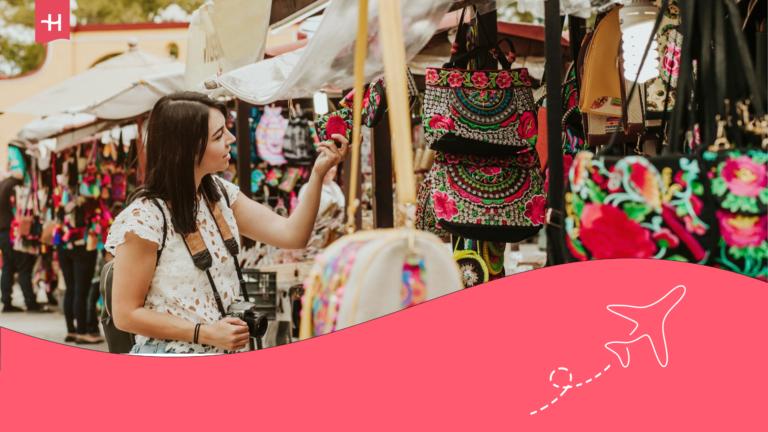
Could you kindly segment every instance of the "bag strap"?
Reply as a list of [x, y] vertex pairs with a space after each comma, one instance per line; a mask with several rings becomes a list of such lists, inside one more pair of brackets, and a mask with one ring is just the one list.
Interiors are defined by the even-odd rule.
[[[232, 254], [228, 247], [227, 249], [234, 259], [234, 263], [238, 277], [241, 291], [244, 301], [248, 301], [248, 295], [247, 291], [246, 286], [237, 254]], [[218, 178], [214, 178], [220, 191], [224, 197], [227, 207], [231, 209], [231, 204], [226, 190], [224, 186]], [[225, 240], [220, 228], [217, 223], [217, 229], [223, 242]]]
[[163, 232], [160, 249], [157, 251], [157, 255], [156, 266], [159, 262], [160, 258], [166, 243], [167, 231], [167, 222], [164, 211], [159, 203], [156, 198], [151, 198], [150, 200], [158, 209], [161, 213], [163, 217]]
[[[565, 176], [563, 164], [562, 137], [562, 113], [563, 109], [561, 75], [562, 66], [561, 61], [561, 48], [560, 44], [562, 28], [556, 25], [562, 22], [560, 16], [558, 2], [547, 1], [545, 5], [545, 54], [546, 94], [548, 149], [548, 162], [549, 172], [547, 176], [548, 187], [547, 202], [547, 230], [546, 234], [553, 244], [559, 239], [565, 218], [564, 207], [564, 182]], [[555, 247], [548, 251], [548, 258], [549, 262], [555, 264], [565, 263], [564, 247]]]

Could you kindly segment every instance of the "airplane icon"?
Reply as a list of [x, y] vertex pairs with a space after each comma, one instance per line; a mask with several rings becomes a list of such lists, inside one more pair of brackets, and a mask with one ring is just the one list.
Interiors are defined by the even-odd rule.
[[[666, 367], [669, 359], [664, 327], [666, 319], [670, 312], [682, 299], [686, 292], [686, 288], [682, 285], [674, 288], [662, 298], [652, 304], [645, 306], [617, 305], [608, 305], [607, 309], [611, 312], [636, 324], [634, 329], [628, 334], [632, 335], [640, 328], [640, 336], [630, 341], [614, 341], [605, 344], [605, 348], [617, 355], [623, 367], [628, 368], [630, 361], [629, 345], [634, 343], [645, 337], [648, 338], [657, 360], [662, 367]], [[660, 349], [663, 344], [663, 351], [657, 350], [657, 343]]]

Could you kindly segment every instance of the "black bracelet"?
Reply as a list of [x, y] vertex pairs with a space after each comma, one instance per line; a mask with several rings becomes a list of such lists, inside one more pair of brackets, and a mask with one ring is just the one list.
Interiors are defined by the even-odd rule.
[[198, 344], [199, 331], [200, 329], [201, 323], [197, 323], [199, 324], [196, 324], [194, 332], [194, 343], [197, 344]]

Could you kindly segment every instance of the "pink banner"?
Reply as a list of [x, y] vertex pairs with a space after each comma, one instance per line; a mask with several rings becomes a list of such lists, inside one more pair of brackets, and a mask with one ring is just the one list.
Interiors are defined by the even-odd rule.
[[59, 39], [70, 40], [70, 0], [36, 0], [35, 5], [35, 42], [40, 43], [47, 43]]
[[765, 423], [768, 377], [766, 344], [768, 284], [729, 272], [692, 264], [652, 260], [607, 260], [565, 265], [521, 274], [449, 295], [356, 327], [302, 342], [258, 352], [193, 358], [153, 358], [101, 353], [44, 341], [3, 329], [0, 343], [0, 402], [3, 430], [58, 429], [76, 419], [78, 429], [121, 430], [242, 428], [272, 430], [597, 430], [645, 431], [652, 430], [754, 430]]

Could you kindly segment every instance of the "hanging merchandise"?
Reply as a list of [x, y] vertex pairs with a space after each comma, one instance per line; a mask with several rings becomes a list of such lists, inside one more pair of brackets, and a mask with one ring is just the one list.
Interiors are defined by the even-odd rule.
[[335, 140], [330, 136], [337, 134], [344, 136], [350, 141], [353, 128], [353, 120], [352, 116], [353, 112], [351, 108], [344, 108], [340, 110], [319, 118], [315, 122], [316, 131], [321, 142], [330, 141], [335, 141], [338, 148], [341, 143]]
[[251, 191], [253, 194], [257, 193], [266, 177], [262, 171], [256, 169], [251, 172]]
[[457, 238], [453, 258], [458, 264], [463, 283], [465, 288], [469, 288], [489, 281], [489, 272], [486, 263], [476, 249], [479, 249], [479, 241], [465, 240], [465, 243], [469, 243], [469, 246], [463, 250], [458, 249], [460, 243], [463, 239]]
[[489, 275], [489, 281], [500, 279], [505, 277], [504, 256], [506, 245], [505, 243], [489, 242], [481, 242], [482, 256], [485, 263], [488, 269]]
[[487, 241], [518, 242], [537, 234], [544, 225], [546, 200], [538, 157], [535, 151], [525, 151], [515, 156], [493, 157], [468, 156], [437, 152], [432, 169], [432, 192], [430, 196], [436, 216], [441, 227], [456, 236]]
[[[373, 128], [377, 126], [384, 117], [387, 111], [386, 92], [386, 86], [384, 78], [380, 79], [370, 84], [367, 88], [363, 98], [362, 119], [363, 125], [369, 128]], [[406, 75], [408, 88], [409, 104], [412, 108], [420, 95], [410, 68], [406, 68]], [[351, 108], [354, 92], [350, 92], [342, 101], [342, 107]]]
[[[584, 42], [580, 53], [577, 74], [579, 74], [579, 110], [582, 114], [584, 127], [590, 147], [607, 144], [615, 130], [619, 132], [615, 139], [617, 143], [637, 142], [641, 140], [655, 139], [656, 136], [645, 133], [643, 107], [644, 94], [631, 98], [629, 105], [622, 102], [628, 100], [626, 95], [622, 96], [622, 87], [627, 85], [621, 69], [620, 51], [621, 39], [621, 30], [619, 22], [619, 13], [622, 7], [618, 6], [602, 18], [594, 31]], [[633, 126], [631, 130], [625, 129], [622, 122], [626, 111]], [[637, 86], [637, 93], [644, 92], [644, 86]], [[631, 81], [628, 86], [634, 86]]]
[[[688, 0], [683, 10], [689, 22], [682, 32], [702, 40], [701, 53], [697, 58], [701, 68], [699, 76], [711, 79], [715, 88], [708, 92], [700, 91], [706, 83], [693, 78], [693, 50], [688, 45], [682, 48], [677, 95], [693, 96], [697, 101], [680, 103], [672, 118], [669, 148], [676, 154], [650, 158], [639, 156], [615, 156], [616, 146], [610, 144], [598, 156], [585, 151], [578, 155], [569, 175], [569, 184], [566, 190], [566, 219], [562, 242], [568, 251], [567, 261], [609, 258], [657, 258], [711, 265], [761, 279], [768, 279], [768, 234], [765, 226], [768, 219], [768, 181], [766, 165], [768, 158], [765, 148], [768, 127], [761, 129], [752, 125], [768, 121], [756, 85], [757, 81], [750, 58], [741, 56], [745, 44], [735, 3], [729, 0], [728, 23], [721, 2], [715, 2], [713, 10]], [[684, 119], [703, 119], [716, 118], [717, 135], [704, 130], [702, 141], [691, 155], [682, 154], [687, 143], [681, 130]], [[736, 100], [744, 120], [737, 123], [728, 107], [728, 100]], [[752, 96], [755, 118], [751, 120], [747, 103], [742, 103], [748, 94]], [[700, 16], [702, 35], [693, 33], [693, 16]], [[726, 62], [740, 67], [727, 68], [725, 77], [717, 70]], [[750, 90], [732, 84], [746, 81]], [[717, 94], [729, 95], [733, 98], [720, 98]], [[728, 27], [732, 35], [721, 32]], [[715, 140], [713, 145], [707, 144], [707, 139]]]
[[42, 232], [42, 228], [40, 224], [40, 205], [38, 201], [38, 195], [37, 172], [34, 158], [30, 169], [31, 185], [16, 188], [17, 193], [14, 199], [15, 209], [14, 213], [15, 215], [11, 223], [11, 230], [10, 237], [13, 242], [13, 249], [18, 251], [35, 255], [39, 253], [40, 247], [40, 237]]
[[278, 189], [284, 192], [291, 192], [294, 188], [300, 176], [300, 171], [298, 167], [294, 167], [287, 168], [282, 182], [278, 185]]
[[277, 168], [272, 168], [266, 175], [265, 184], [271, 186], [275, 187], [279, 184], [279, 180], [282, 176], [283, 175], [281, 171]]
[[309, 127], [309, 121], [304, 117], [304, 113], [297, 103], [295, 113], [292, 114], [287, 126], [285, 136], [283, 142], [283, 153], [285, 158], [289, 161], [295, 164], [302, 164], [307, 165], [312, 163], [315, 155], [314, 142], [311, 135]]
[[682, 34], [679, 27], [679, 13], [678, 0], [670, 0], [669, 9], [663, 13], [662, 23], [656, 35], [657, 47], [659, 62], [659, 76], [645, 83], [645, 100], [646, 126], [655, 133], [661, 133], [661, 123], [674, 108], [682, 44]]
[[295, 191], [291, 191], [290, 194], [290, 198], [289, 215], [293, 213], [298, 206], [299, 201], [297, 195]]
[[86, 198], [97, 198], [101, 196], [101, 175], [98, 171], [96, 164], [98, 149], [96, 139], [93, 142], [91, 151], [83, 169], [79, 165], [82, 159], [78, 158], [78, 165], [80, 174], [79, 179], [79, 194]]
[[270, 165], [281, 165], [287, 163], [282, 152], [282, 145], [287, 125], [287, 120], [281, 115], [282, 107], [276, 107], [264, 106], [264, 113], [259, 122], [256, 132], [256, 138], [258, 153], [260, 157]]
[[278, 196], [277, 203], [276, 208], [275, 206], [274, 212], [280, 216], [284, 217], [288, 217], [289, 216], [289, 212], [285, 205], [284, 201], [282, 197]]
[[[365, 231], [353, 234], [357, 207], [357, 199], [349, 199], [348, 218], [348, 235], [333, 243], [315, 258], [315, 263], [304, 285], [303, 310], [301, 315], [300, 338], [304, 339], [342, 329], [395, 312], [461, 289], [458, 269], [443, 245], [434, 235], [411, 228]], [[415, 189], [413, 174], [406, 78], [401, 75], [405, 67], [404, 45], [399, 25], [401, 17], [395, 13], [397, 0], [380, 0], [380, 26], [386, 70], [388, 105], [392, 131], [397, 183], [397, 198], [401, 210], [415, 203]], [[353, 136], [350, 177], [355, 179], [358, 174], [360, 134], [366, 46], [368, 1], [360, 0], [359, 5], [359, 22], [355, 53], [355, 69], [354, 132]], [[356, 197], [357, 182], [351, 182], [349, 196]]]
[[439, 237], [445, 237], [450, 234], [443, 229], [435, 215], [435, 205], [431, 197], [433, 193], [432, 180], [433, 173], [429, 172], [420, 186], [418, 191], [417, 204], [417, 209], [415, 219], [415, 225], [416, 229], [427, 231], [431, 232]]
[[[510, 57], [515, 58], [514, 47], [509, 39], [505, 39], [493, 46], [478, 47], [468, 52], [459, 50], [466, 44], [462, 13], [454, 51], [449, 62], [441, 68], [428, 68], [426, 72], [426, 92], [424, 97], [423, 122], [429, 148], [452, 153], [491, 156], [510, 155], [535, 145], [537, 138], [537, 130], [534, 101], [527, 69], [511, 69]], [[488, 56], [491, 52], [501, 64], [502, 70], [466, 70], [469, 59]], [[511, 49], [508, 57], [502, 56], [501, 43], [506, 41]], [[481, 23], [480, 30], [486, 31]]]

